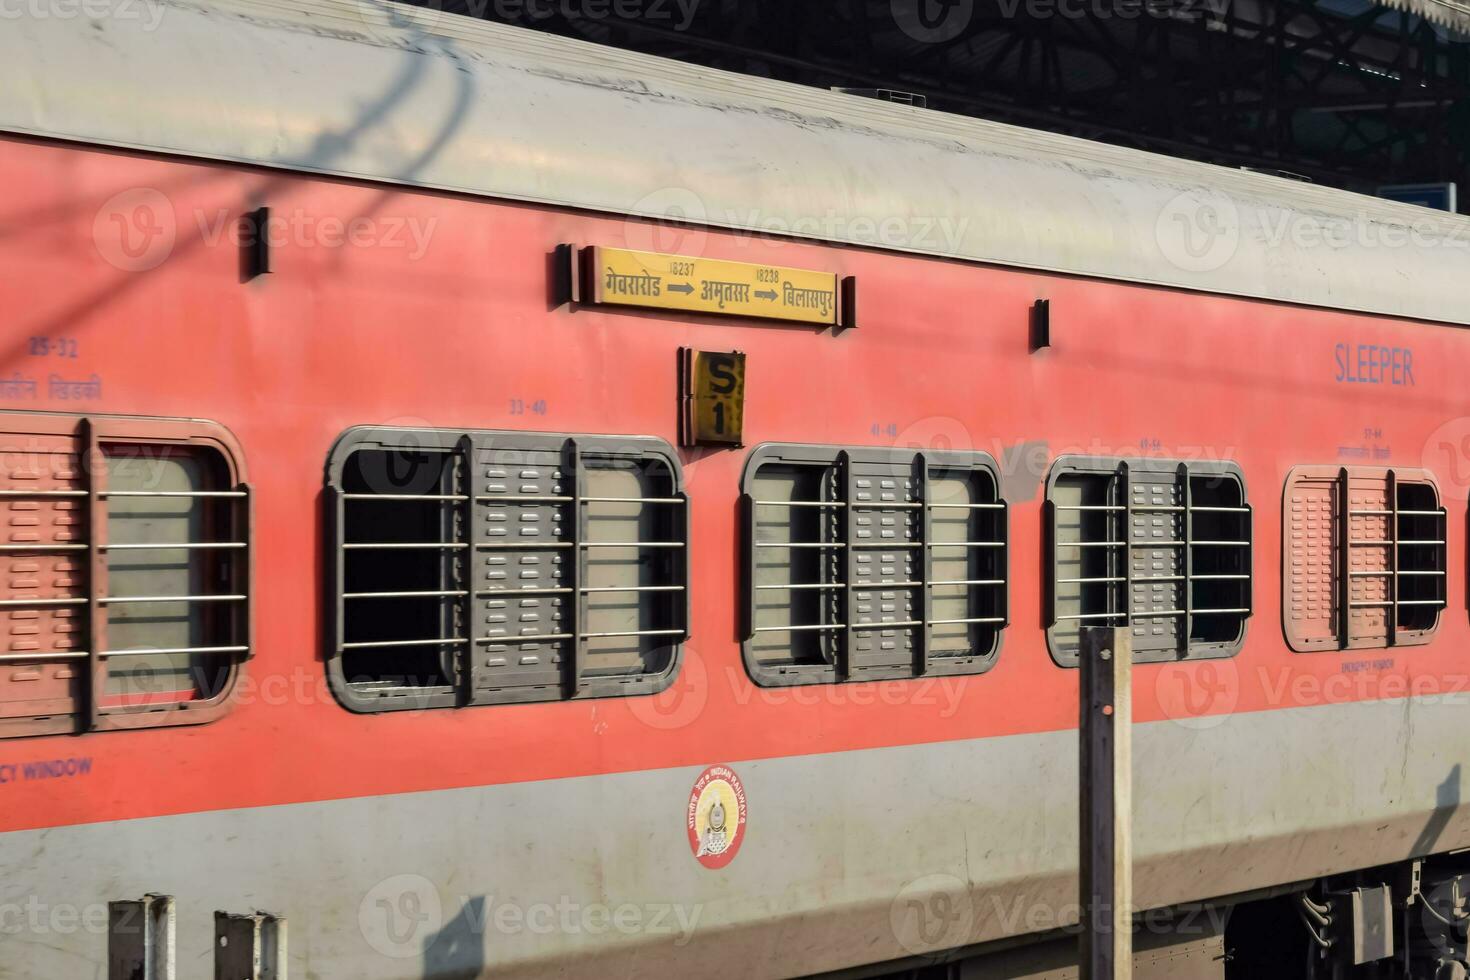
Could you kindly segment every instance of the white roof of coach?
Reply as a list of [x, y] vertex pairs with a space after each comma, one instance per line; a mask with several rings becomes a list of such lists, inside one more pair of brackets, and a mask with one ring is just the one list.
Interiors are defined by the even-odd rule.
[[716, 71], [380, 0], [108, 0], [113, 14], [94, 20], [80, 15], [92, 6], [40, 2], [0, 29], [0, 130], [617, 213], [669, 217], [922, 254], [1445, 322], [1470, 323], [1470, 304], [1460, 293], [1470, 275], [1470, 219], [1280, 179], [998, 124]]

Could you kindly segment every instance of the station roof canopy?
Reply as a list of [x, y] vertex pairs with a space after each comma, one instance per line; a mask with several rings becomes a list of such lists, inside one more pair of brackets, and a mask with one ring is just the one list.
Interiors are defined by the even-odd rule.
[[895, 91], [928, 107], [1221, 164], [1294, 174], [1321, 184], [1371, 193], [1384, 184], [1466, 180], [1470, 141], [1470, 0], [835, 0], [819, 3], [754, 0], [408, 0], [419, 6], [547, 31], [727, 70], [826, 88]]

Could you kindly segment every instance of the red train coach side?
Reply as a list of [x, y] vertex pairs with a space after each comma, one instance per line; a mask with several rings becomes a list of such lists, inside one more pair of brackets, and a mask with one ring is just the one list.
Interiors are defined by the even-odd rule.
[[[52, 911], [167, 891], [181, 901], [181, 946], [203, 953], [208, 909], [250, 905], [289, 916], [293, 970], [374, 977], [687, 971], [776, 976], [877, 963], [1066, 926], [1075, 885], [1076, 682], [1057, 623], [1138, 615], [1185, 597], [1202, 644], [1148, 626], [1137, 676], [1139, 902], [1152, 909], [1248, 893], [1450, 851], [1470, 843], [1461, 790], [1465, 616], [1464, 331], [1428, 317], [1210, 293], [825, 241], [609, 214], [561, 199], [524, 200], [235, 160], [186, 160], [180, 146], [113, 148], [11, 125], [0, 141], [0, 309], [5, 309], [0, 490], [7, 519], [5, 652], [0, 675], [1, 905], [0, 976], [82, 976], [104, 960], [105, 934], [58, 927]], [[346, 545], [477, 542], [411, 510], [349, 526], [346, 497], [382, 489], [352, 466], [351, 451], [459, 454], [464, 475], [402, 485], [450, 504], [503, 480], [501, 510], [466, 509], [471, 521], [536, 529], [559, 520], [541, 498], [583, 495], [562, 454], [570, 438], [588, 458], [641, 460], [640, 476], [610, 464], [603, 501], [637, 495], [688, 509], [682, 518], [616, 513], [615, 529], [678, 548], [686, 558], [661, 560], [615, 548], [600, 567], [575, 563], [550, 589], [586, 587], [583, 575], [688, 593], [659, 607], [664, 660], [564, 690], [555, 664], [532, 693], [502, 694], [487, 660], [390, 712], [354, 686], [341, 644], [410, 643], [423, 625], [389, 610], [363, 636], [337, 632]], [[1006, 583], [1005, 625], [963, 668], [787, 686], [751, 664], [749, 499], [783, 482], [789, 501], [858, 505], [795, 471], [832, 466], [843, 449], [849, 465], [933, 456], [968, 506], [1005, 502], [1005, 522], [989, 526], [1005, 555], [978, 581]], [[858, 283], [856, 330], [556, 302], [553, 255], [566, 242], [828, 271]], [[680, 348], [745, 352], [745, 447], [677, 449]], [[1193, 505], [1227, 545], [1246, 534], [1249, 558], [1216, 567], [1187, 544], [1189, 575], [1247, 582], [1247, 589], [1135, 586], [1171, 569], [1180, 526], [1151, 515]], [[1058, 557], [1069, 541], [1108, 544], [1113, 533], [1151, 536], [1143, 561]], [[108, 599], [164, 586], [219, 600], [151, 615]], [[265, 205], [271, 273], [253, 276], [242, 221]], [[919, 931], [904, 911], [939, 896], [968, 912]], [[1367, 574], [1403, 546], [1388, 619]], [[1050, 347], [1033, 347], [1029, 315], [1038, 298], [1050, 302]], [[413, 559], [393, 554], [365, 592], [382, 592]], [[181, 695], [169, 684], [203, 664], [211, 682]], [[129, 684], [129, 648], [150, 649], [147, 677]], [[146, 557], [159, 542], [191, 546], [171, 564]], [[482, 444], [517, 465], [482, 472]], [[758, 461], [795, 467], [761, 485]], [[526, 604], [488, 616], [555, 614]], [[1134, 482], [1108, 483], [1125, 460]]]

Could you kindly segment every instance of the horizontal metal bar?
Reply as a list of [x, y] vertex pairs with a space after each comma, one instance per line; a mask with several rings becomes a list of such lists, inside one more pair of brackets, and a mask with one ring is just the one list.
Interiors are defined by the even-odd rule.
[[925, 543], [927, 547], [935, 548], [952, 547], [975, 548], [1005, 548], [1005, 542], [997, 541], [968, 541], [958, 542], [933, 541]]
[[344, 593], [342, 599], [383, 599], [414, 598], [463, 597], [468, 595], [468, 591], [460, 590], [434, 591], [396, 591], [353, 593]]
[[580, 497], [580, 502], [584, 504], [595, 503], [630, 503], [664, 505], [677, 505], [686, 503], [685, 498], [632, 498], [610, 497]]
[[1056, 617], [1058, 621], [1077, 621], [1099, 619], [1103, 619], [1126, 618], [1128, 613], [1120, 612], [1114, 613], [1104, 613], [1082, 614], [1065, 615]]
[[87, 597], [49, 598], [38, 598], [29, 599], [10, 599], [0, 600], [0, 608], [11, 607], [23, 607], [52, 606], [85, 604], [90, 601]]
[[789, 591], [812, 590], [839, 590], [845, 588], [844, 584], [836, 583], [801, 583], [795, 584], [760, 585], [755, 587], [757, 591]]
[[99, 492], [98, 496], [112, 498], [215, 498], [234, 499], [245, 498], [248, 494], [243, 491], [121, 491], [105, 490]]
[[947, 625], [974, 624], [997, 624], [1006, 622], [1003, 617], [983, 617], [981, 618], [949, 619], [939, 620], [930, 620], [928, 624], [932, 626]]
[[463, 645], [469, 641], [463, 638], [445, 638], [439, 639], [357, 642], [341, 644], [341, 649], [345, 650], [360, 649], [380, 649], [427, 646]]
[[1252, 613], [1249, 608], [1225, 608], [1223, 609], [1195, 609], [1191, 610], [1191, 615], [1197, 616], [1204, 615], [1244, 615]]
[[1057, 505], [1055, 509], [1060, 511], [1075, 512], [1122, 512], [1128, 509], [1125, 505]]
[[241, 594], [229, 595], [195, 595], [173, 596], [126, 596], [122, 597], [112, 596], [98, 598], [98, 602], [104, 604], [187, 602], [206, 602], [215, 601], [226, 602], [247, 600], [248, 596]]
[[1447, 544], [1442, 540], [1366, 540], [1364, 541], [1349, 541], [1350, 547], [1380, 547], [1396, 545], [1403, 546], [1434, 546]]
[[1442, 509], [1438, 510], [1399, 510], [1396, 512], [1398, 516], [1414, 516], [1437, 517], [1446, 517], [1446, 511]]
[[659, 593], [682, 592], [686, 591], [685, 586], [639, 586], [637, 587], [584, 587], [579, 590], [583, 594], [649, 593]]
[[29, 498], [52, 497], [88, 497], [88, 490], [41, 489], [31, 490], [8, 489], [0, 491], [0, 498]]
[[1079, 541], [1077, 542], [1056, 542], [1056, 548], [1093, 548], [1097, 547], [1118, 548], [1124, 548], [1129, 542], [1121, 541]]
[[42, 660], [43, 661], [82, 659], [90, 657], [90, 653], [86, 651], [43, 651], [31, 653], [16, 653], [0, 654], [0, 663]]
[[1446, 512], [1442, 510], [1373, 510], [1349, 510], [1349, 516], [1422, 516], [1443, 517]]
[[1252, 578], [1250, 574], [1197, 574], [1189, 576], [1189, 581], [1248, 581]]
[[906, 621], [853, 624], [850, 629], [865, 632], [880, 631], [886, 629], [909, 628], [924, 626], [924, 621]]
[[345, 500], [409, 501], [444, 502], [464, 502], [469, 498], [465, 495], [445, 494], [370, 494], [348, 493], [341, 496]]
[[576, 498], [568, 496], [540, 495], [481, 495], [476, 497], [476, 501], [482, 503], [492, 503], [496, 502], [511, 503], [534, 503], [561, 504], [575, 502]]
[[1187, 543], [1191, 546], [1239, 547], [1251, 547], [1251, 541], [1226, 541], [1204, 540], [1194, 540]]
[[1002, 586], [1006, 584], [1006, 580], [1002, 579], [985, 579], [981, 580], [950, 580], [932, 581], [926, 584], [932, 587], [945, 586]]
[[90, 546], [84, 543], [55, 543], [51, 544], [0, 544], [0, 552], [13, 551], [52, 551], [85, 550]]
[[1136, 541], [1130, 542], [1130, 546], [1136, 548], [1167, 547], [1183, 547], [1189, 544], [1200, 544], [1209, 542], [1187, 542], [1183, 540], [1161, 540], [1157, 541]]
[[930, 503], [926, 505], [931, 509], [956, 509], [979, 510], [1004, 510], [1006, 505], [1002, 503]]
[[1441, 607], [1446, 605], [1446, 602], [1442, 600], [1398, 600], [1396, 605], [1403, 606], [1432, 606]]
[[666, 630], [649, 630], [618, 632], [608, 632], [586, 633], [579, 634], [580, 639], [624, 638], [654, 636], [684, 636], [687, 631], [680, 629], [668, 629]]
[[359, 543], [355, 542], [342, 544], [343, 550], [460, 550], [470, 547], [467, 543], [395, 543], [385, 542]]
[[193, 647], [159, 648], [136, 650], [116, 650], [102, 651], [98, 656], [107, 657], [146, 656], [151, 655], [219, 654], [248, 652], [249, 648], [245, 646], [223, 646], [219, 647]]
[[919, 581], [885, 582], [869, 582], [853, 581], [847, 584], [855, 591], [865, 592], [880, 591], [886, 589], [904, 589], [921, 587], [926, 583]]
[[1348, 516], [1391, 516], [1395, 514], [1394, 510], [1388, 510], [1362, 509], [1364, 510], [1348, 510]]
[[1170, 582], [1185, 581], [1188, 579], [1183, 575], [1174, 575], [1170, 576], [1141, 576], [1132, 578], [1131, 582], [1135, 583], [1144, 582]]
[[839, 509], [847, 507], [847, 503], [840, 501], [783, 501], [757, 500], [753, 503], [757, 506], [783, 507], [800, 508], [805, 507]]
[[576, 591], [568, 586], [560, 588], [506, 589], [498, 589], [480, 590], [476, 592], [477, 597], [526, 596], [570, 594]]
[[1251, 508], [1247, 507], [1207, 506], [1190, 506], [1188, 509], [1190, 513], [1239, 513], [1246, 514], [1251, 512]]
[[878, 510], [898, 510], [919, 509], [925, 506], [922, 502], [880, 502], [853, 501], [848, 504], [852, 509]]
[[574, 547], [572, 542], [554, 541], [501, 541], [497, 542], [482, 542], [474, 544], [476, 549], [489, 550], [533, 550], [566, 549]]
[[856, 549], [871, 550], [894, 549], [902, 550], [907, 549], [917, 549], [924, 546], [922, 542], [904, 541], [865, 541], [853, 542], [852, 547]]
[[688, 547], [685, 542], [669, 541], [631, 542], [595, 542], [581, 541], [580, 546], [584, 548], [645, 548], [680, 549]]
[[1164, 513], [1183, 512], [1187, 509], [1181, 505], [1135, 505], [1131, 508], [1133, 512]]
[[1106, 583], [1120, 583], [1128, 581], [1126, 576], [1111, 576], [1107, 577], [1087, 577], [1063, 578], [1055, 580], [1059, 584], [1083, 584]]
[[794, 548], [799, 549], [808, 548], [831, 549], [843, 549], [848, 546], [842, 542], [823, 543], [819, 542], [763, 542], [757, 541], [755, 547], [778, 548]]
[[248, 548], [247, 542], [181, 542], [179, 543], [133, 543], [100, 545], [100, 549], [110, 551], [153, 551], [176, 550], [236, 550]]
[[1448, 573], [1441, 570], [1404, 570], [1394, 571], [1390, 569], [1372, 569], [1370, 570], [1355, 570], [1348, 572], [1351, 577], [1381, 577], [1393, 575], [1402, 576], [1424, 576], [1441, 577]]
[[1443, 606], [1447, 604], [1442, 600], [1386, 600], [1380, 601], [1360, 600], [1349, 602], [1350, 607], [1373, 608], [1386, 608], [1394, 606]]
[[525, 634], [519, 635], [493, 634], [486, 636], [478, 637], [475, 642], [479, 644], [490, 644], [494, 643], [507, 644], [533, 642], [558, 642], [576, 639], [573, 634]]
[[828, 631], [846, 629], [846, 624], [814, 625], [789, 625], [766, 627], [758, 627], [753, 631], [757, 633], [770, 632], [792, 632], [815, 631]]

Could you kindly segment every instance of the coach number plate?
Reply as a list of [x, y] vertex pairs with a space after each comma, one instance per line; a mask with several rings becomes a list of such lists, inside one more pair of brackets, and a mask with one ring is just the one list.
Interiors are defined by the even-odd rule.
[[681, 368], [684, 409], [682, 424], [683, 443], [687, 446], [714, 445], [741, 446], [743, 441], [743, 415], [746, 358], [743, 352], [704, 352], [686, 348], [682, 350]]

